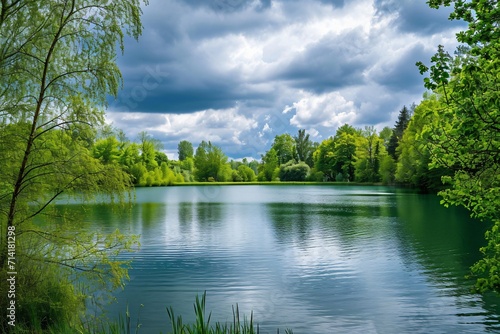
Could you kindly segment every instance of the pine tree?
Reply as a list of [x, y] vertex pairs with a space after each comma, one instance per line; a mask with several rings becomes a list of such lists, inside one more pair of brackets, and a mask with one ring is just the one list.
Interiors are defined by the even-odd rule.
[[[388, 154], [396, 160], [397, 160], [398, 156], [397, 149], [402, 138], [405, 130], [406, 129], [411, 118], [411, 113], [406, 106], [404, 106], [400, 111], [398, 118], [393, 129], [393, 132], [391, 137], [387, 148]], [[414, 108], [412, 105], [412, 109]]]

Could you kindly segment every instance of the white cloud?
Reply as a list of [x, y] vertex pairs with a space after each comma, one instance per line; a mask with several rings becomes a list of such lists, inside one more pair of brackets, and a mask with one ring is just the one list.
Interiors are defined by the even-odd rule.
[[236, 108], [232, 108], [224, 110], [208, 110], [187, 114], [158, 114], [136, 113], [107, 112], [107, 122], [112, 124], [116, 127], [122, 129], [128, 134], [131, 139], [135, 139], [140, 131], [146, 131], [163, 142], [167, 151], [175, 152], [177, 143], [182, 140], [187, 140], [192, 142], [196, 146], [202, 141], [210, 141], [216, 145], [245, 145], [248, 141], [249, 132], [255, 130], [258, 125], [257, 120], [243, 115]]
[[307, 94], [298, 101], [293, 103], [293, 107], [296, 112], [295, 114], [291, 119], [289, 123], [299, 128], [321, 127], [330, 128], [336, 128], [346, 123], [352, 124], [356, 121], [357, 115], [353, 101], [348, 101], [338, 92], [333, 92], [320, 95]]
[[[144, 8], [144, 33], [138, 42], [127, 43], [124, 57], [119, 59], [125, 81], [125, 88], [121, 95], [122, 113], [110, 113], [107, 118], [133, 138], [144, 129], [163, 141], [167, 149], [174, 151], [179, 140], [190, 140], [195, 146], [202, 140], [210, 140], [234, 157], [257, 156], [268, 150], [274, 136], [286, 132], [294, 134], [298, 128], [304, 128], [317, 140], [330, 136], [338, 126], [348, 123], [356, 127], [367, 125], [392, 125], [401, 107], [418, 101], [424, 91], [420, 76], [414, 64], [416, 60], [428, 61], [439, 43], [451, 51], [456, 44], [453, 29], [458, 28], [443, 17], [442, 21], [424, 4], [415, 5], [413, 0], [389, 1], [357, 0], [344, 1], [308, 0], [274, 0], [265, 4], [261, 1], [241, 1], [233, 8], [218, 8], [213, 1], [175, 0], [165, 2], [158, 0]], [[153, 88], [130, 105], [125, 103], [148, 77], [148, 69], [158, 69], [161, 74]]]

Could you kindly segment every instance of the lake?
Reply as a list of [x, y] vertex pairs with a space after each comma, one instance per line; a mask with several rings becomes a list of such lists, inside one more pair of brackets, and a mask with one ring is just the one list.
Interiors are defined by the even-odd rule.
[[141, 333], [167, 333], [171, 328], [165, 307], [170, 306], [188, 322], [194, 320], [193, 303], [197, 294], [207, 293], [207, 309], [212, 311], [212, 321], [232, 321], [232, 305], [238, 304], [240, 312], [249, 315], [253, 309], [254, 320], [259, 323], [261, 333], [283, 333], [287, 327], [296, 333], [480, 333], [500, 331], [500, 298], [493, 295], [482, 296], [469, 293], [473, 282], [464, 279], [468, 269], [479, 257], [478, 249], [483, 245], [486, 225], [468, 218], [468, 212], [459, 208], [446, 209], [439, 204], [439, 196], [422, 195], [387, 187], [341, 186], [252, 186], [203, 186], [144, 188], [136, 189], [136, 202], [129, 216], [113, 213], [105, 204], [87, 205], [88, 216], [93, 225], [120, 229], [127, 233], [141, 234], [141, 251], [131, 255], [134, 259], [131, 280], [123, 291], [117, 292], [118, 303], [108, 308], [111, 316], [123, 313], [128, 305], [134, 323], [140, 315]]

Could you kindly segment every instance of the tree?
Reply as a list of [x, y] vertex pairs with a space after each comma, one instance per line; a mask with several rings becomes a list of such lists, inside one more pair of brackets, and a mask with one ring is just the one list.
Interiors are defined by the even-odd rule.
[[327, 181], [335, 179], [335, 173], [334, 166], [335, 162], [334, 149], [334, 142], [333, 138], [328, 138], [320, 143], [313, 155], [314, 161], [315, 170], [318, 172], [322, 172]]
[[293, 159], [295, 154], [295, 140], [290, 134], [286, 133], [284, 134], [276, 136], [273, 142], [272, 147], [276, 152], [278, 160], [279, 165], [283, 164]]
[[193, 154], [194, 152], [193, 147], [191, 142], [184, 140], [178, 143], [178, 157], [181, 162], [187, 158], [193, 158]]
[[310, 171], [310, 167], [304, 162], [296, 163], [292, 160], [287, 163], [280, 166], [279, 175], [281, 181], [305, 181]]
[[[0, 113], [2, 121], [0, 125], [0, 161], [2, 172], [0, 176], [0, 222], [2, 227], [0, 258], [1, 275], [0, 292], [5, 296], [5, 275], [10, 255], [7, 242], [7, 231], [16, 233], [16, 257], [18, 276], [18, 302], [28, 304], [29, 298], [47, 299], [44, 288], [61, 286], [62, 300], [45, 300], [47, 307], [37, 316], [46, 318], [48, 322], [63, 319], [52, 319], [47, 315], [60, 303], [66, 306], [75, 298], [71, 292], [69, 280], [76, 270], [87, 277], [87, 282], [122, 284], [122, 280], [126, 275], [126, 268], [114, 259], [118, 251], [131, 246], [129, 241], [119, 234], [101, 235], [83, 231], [65, 221], [58, 224], [33, 224], [34, 217], [50, 214], [53, 201], [63, 193], [69, 196], [89, 196], [100, 191], [111, 193], [122, 192], [128, 183], [127, 176], [112, 164], [104, 165], [92, 156], [88, 139], [93, 127], [103, 123], [103, 110], [109, 95], [116, 96], [121, 82], [121, 75], [116, 63], [116, 46], [120, 45], [123, 51], [123, 40], [125, 33], [137, 39], [141, 32], [139, 0], [119, 0], [111, 2], [80, 0], [2, 0], [0, 6]], [[19, 310], [15, 317], [21, 322], [32, 315], [24, 314]], [[7, 299], [1, 298], [0, 306], [5, 310]], [[67, 315], [75, 317], [77, 310], [69, 310]], [[0, 326], [4, 325], [5, 317], [1, 317]], [[22, 282], [30, 282], [31, 286], [25, 286]]]
[[380, 175], [380, 162], [382, 157], [386, 155], [385, 147], [384, 147], [383, 142], [378, 136], [374, 127], [373, 126], [369, 127], [367, 126], [360, 137], [359, 136], [356, 151], [355, 175], [357, 181], [364, 182], [379, 182], [381, 178]]
[[427, 141], [422, 136], [423, 128], [434, 122], [433, 127], [439, 126], [441, 120], [438, 112], [441, 108], [441, 104], [436, 95], [432, 95], [426, 94], [423, 101], [414, 109], [413, 115], [406, 130], [405, 131], [397, 149], [399, 158], [395, 175], [397, 181], [411, 186], [420, 188], [422, 191], [442, 189], [441, 177], [447, 174], [447, 170], [443, 168], [439, 168], [429, 169], [429, 164], [431, 160], [431, 152]]
[[334, 154], [335, 158], [334, 165], [334, 171], [337, 176], [341, 176], [339, 181], [349, 181], [353, 180], [355, 172], [355, 163], [356, 141], [359, 136], [358, 132], [352, 126], [345, 124], [337, 130], [334, 139]]
[[119, 145], [119, 141], [113, 136], [97, 141], [94, 145], [93, 150], [93, 156], [101, 161], [102, 163], [107, 164], [117, 163], [120, 156]]
[[449, 168], [453, 173], [442, 180], [451, 187], [441, 192], [444, 205], [461, 205], [470, 210], [472, 216], [491, 221], [493, 225], [486, 235], [487, 245], [480, 250], [485, 256], [472, 267], [472, 272], [478, 278], [476, 288], [480, 291], [492, 290], [500, 293], [500, 249], [498, 241], [500, 237], [500, 157], [500, 89], [498, 85], [498, 78], [500, 74], [500, 45], [498, 19], [499, 10], [497, 2], [484, 0], [474, 1], [430, 0], [429, 5], [434, 8], [454, 3], [454, 9], [450, 15], [450, 19], [463, 20], [468, 23], [468, 28], [457, 34], [457, 41], [468, 46], [469, 49], [453, 58], [439, 45], [437, 53], [430, 59], [433, 65], [429, 68], [421, 62], [417, 63], [421, 73], [429, 71], [429, 76], [424, 79], [425, 87], [433, 90], [440, 95], [442, 107], [437, 111], [440, 117], [439, 126], [433, 123], [424, 127], [422, 137], [429, 142], [431, 153], [430, 168]]
[[168, 165], [169, 161], [168, 157], [164, 152], [160, 151], [156, 151], [155, 154], [155, 158], [157, 165], [161, 166], [163, 162], [164, 163]]
[[411, 115], [410, 111], [408, 110], [406, 106], [403, 106], [399, 113], [398, 119], [395, 124], [394, 128], [387, 147], [387, 151], [395, 161], [398, 157], [397, 152], [397, 148], [405, 130], [408, 125], [409, 121], [410, 121]]
[[[195, 176], [198, 181], [208, 181], [212, 180], [217, 181], [228, 181], [231, 177], [231, 172], [230, 167], [227, 163], [228, 158], [225, 155], [220, 148], [214, 145], [210, 141], [208, 142], [202, 141], [196, 150], [196, 153], [194, 157]], [[225, 168], [226, 163], [229, 169]]]
[[162, 148], [161, 142], [154, 138], [149, 135], [146, 131], [139, 132], [139, 142], [140, 140], [139, 146], [141, 153], [140, 157], [142, 162], [150, 172], [160, 166], [156, 158], [157, 154], [157, 150]]
[[298, 135], [294, 137], [297, 157], [298, 160], [307, 163], [311, 168], [313, 165], [313, 157], [314, 147], [313, 143], [309, 138], [309, 134], [305, 134], [305, 129], [299, 130], [298, 131]]
[[392, 138], [393, 131], [390, 127], [386, 126], [379, 132], [379, 137], [383, 140], [386, 151], [388, 148], [389, 143], [391, 136]]
[[238, 165], [238, 172], [244, 182], [251, 182], [255, 181], [256, 177], [256, 175], [253, 169], [248, 166], [244, 165], [240, 165], [239, 167]]
[[314, 152], [315, 172], [322, 172], [324, 177], [326, 180], [349, 181], [354, 177], [354, 158], [356, 146], [356, 141], [357, 131], [351, 126], [347, 124], [343, 124], [337, 131], [334, 137], [323, 141]]
[[259, 181], [273, 181], [275, 177], [273, 177], [276, 169], [279, 168], [278, 157], [275, 149], [271, 148], [266, 154], [262, 156], [262, 163], [259, 170]]

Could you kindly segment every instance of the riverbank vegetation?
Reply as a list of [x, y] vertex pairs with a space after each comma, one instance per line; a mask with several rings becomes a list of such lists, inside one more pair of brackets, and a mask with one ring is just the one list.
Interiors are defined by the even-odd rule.
[[428, 191], [440, 191], [444, 205], [460, 205], [468, 208], [473, 216], [492, 223], [483, 252], [484, 256], [473, 268], [478, 291], [500, 291], [500, 120], [500, 45], [498, 21], [499, 9], [495, 2], [483, 0], [471, 2], [442, 0], [429, 0], [430, 7], [456, 4], [450, 18], [465, 21], [470, 25], [456, 36], [462, 45], [453, 57], [440, 46], [429, 67], [419, 62], [420, 72], [430, 74], [424, 81], [428, 91], [419, 105], [403, 106], [394, 127], [378, 130], [373, 127], [356, 128], [348, 124], [343, 125], [322, 142], [314, 142], [303, 128], [295, 134], [282, 133], [276, 136], [269, 148], [256, 159], [230, 160], [216, 143], [203, 141], [194, 149], [193, 144], [183, 139], [178, 146], [178, 160], [168, 159], [159, 141], [144, 132], [137, 138], [127, 139], [122, 132], [104, 125], [104, 112], [108, 95], [116, 96], [121, 83], [121, 75], [116, 63], [116, 45], [123, 47], [124, 35], [138, 38], [141, 33], [140, 4], [139, 0], [116, 0], [109, 4], [101, 1], [67, 0], [61, 1], [7, 0], [0, 3], [0, 33], [3, 41], [0, 50], [0, 220], [1, 224], [0, 277], [0, 309], [14, 308], [13, 317], [0, 316], [0, 328], [7, 329], [14, 324], [39, 332], [62, 323], [71, 326], [91, 321], [84, 319], [89, 296], [99, 296], [125, 284], [129, 263], [120, 261], [118, 255], [124, 251], [133, 251], [138, 245], [136, 238], [122, 235], [119, 231], [111, 234], [87, 231], [80, 222], [86, 219], [52, 210], [52, 204], [61, 195], [86, 199], [103, 192], [118, 202], [127, 203], [126, 193], [131, 186], [164, 186], [193, 182], [362, 182], [409, 185]]
[[75, 333], [82, 324], [94, 322], [86, 316], [86, 306], [100, 304], [125, 282], [129, 263], [118, 259], [119, 253], [137, 248], [137, 237], [123, 235], [118, 231], [107, 233], [86, 230], [83, 223], [87, 218], [55, 210], [53, 204], [63, 194], [69, 198], [88, 199], [98, 194], [107, 194], [117, 202], [126, 203], [130, 180], [129, 175], [116, 166], [104, 163], [92, 156], [94, 129], [103, 124], [106, 102], [109, 95], [116, 96], [121, 83], [121, 75], [116, 63], [117, 45], [122, 47], [125, 34], [136, 39], [142, 33], [140, 0], [93, 1], [81, 0], [6, 0], [0, 2], [0, 34], [2, 42], [0, 48], [0, 246], [0, 331], [42, 332], [52, 328], [69, 327]]
[[170, 160], [163, 151], [161, 143], [143, 131], [135, 141], [128, 140], [120, 130], [115, 130], [108, 126], [102, 129], [93, 142], [92, 152], [93, 157], [105, 165], [110, 165], [120, 169], [127, 174], [136, 186], [159, 186], [178, 185], [186, 183], [201, 184], [208, 182], [216, 182], [220, 184], [233, 184], [291, 182], [377, 183], [391, 185], [398, 183], [426, 190], [435, 190], [442, 186], [441, 179], [449, 170], [445, 168], [433, 171], [428, 168], [430, 153], [425, 143], [415, 137], [422, 131], [422, 127], [427, 121], [425, 111], [437, 102], [437, 96], [428, 94], [420, 105], [403, 106], [393, 130], [388, 127], [378, 131], [372, 126], [361, 129], [346, 124], [337, 129], [334, 135], [319, 143], [313, 141], [303, 128], [294, 136], [287, 133], [277, 135], [268, 150], [262, 154], [260, 159], [249, 160], [245, 158], [240, 161], [230, 160], [220, 147], [210, 142], [202, 141], [195, 150], [192, 143], [183, 139], [178, 145], [178, 160]]

